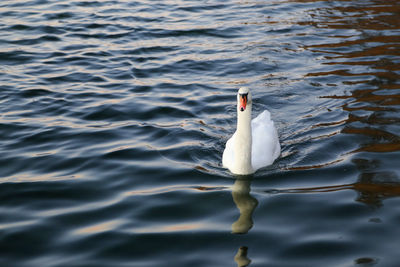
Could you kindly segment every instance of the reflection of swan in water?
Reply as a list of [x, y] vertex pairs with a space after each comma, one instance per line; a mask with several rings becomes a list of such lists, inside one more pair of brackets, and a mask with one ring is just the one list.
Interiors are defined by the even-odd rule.
[[232, 190], [232, 195], [234, 202], [239, 210], [240, 211], [240, 215], [237, 221], [232, 224], [232, 232], [236, 234], [244, 234], [248, 232], [252, 228], [253, 224], [252, 215], [254, 211], [258, 204], [258, 202], [255, 198], [250, 195], [250, 189], [251, 179], [237, 179], [234, 184]]
[[[232, 188], [232, 194], [233, 200], [239, 210], [240, 215], [237, 221], [232, 224], [232, 233], [237, 234], [245, 234], [252, 228], [253, 224], [252, 215], [254, 211], [258, 204], [258, 202], [255, 198], [250, 195], [250, 190], [251, 179], [250, 177], [246, 179], [236, 179], [236, 180]], [[245, 267], [249, 265], [252, 261], [247, 257], [247, 253], [248, 247], [243, 246], [238, 249], [237, 253], [234, 258], [234, 259], [238, 267]]]
[[234, 258], [235, 262], [236, 262], [238, 267], [244, 267], [248, 266], [251, 262], [251, 261], [247, 256], [247, 252], [248, 248], [243, 246], [241, 247], [240, 247], [237, 253]]

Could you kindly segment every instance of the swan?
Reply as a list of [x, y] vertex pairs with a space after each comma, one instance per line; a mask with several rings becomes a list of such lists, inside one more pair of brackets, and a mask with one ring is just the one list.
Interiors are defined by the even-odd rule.
[[246, 87], [242, 87], [238, 90], [237, 99], [237, 130], [230, 139], [226, 142], [226, 146], [222, 158], [223, 167], [229, 169], [233, 174], [242, 175], [248, 175], [253, 173], [257, 170], [261, 168], [272, 164], [276, 158], [280, 155], [281, 149], [277, 132], [274, 123], [271, 119], [269, 111], [265, 110], [251, 121], [252, 105], [252, 98], [250, 90]]

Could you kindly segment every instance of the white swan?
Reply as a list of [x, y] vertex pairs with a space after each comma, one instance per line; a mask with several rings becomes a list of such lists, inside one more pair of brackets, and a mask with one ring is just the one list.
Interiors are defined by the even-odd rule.
[[280, 154], [281, 149], [276, 128], [270, 117], [270, 113], [266, 110], [253, 120], [251, 120], [252, 102], [251, 94], [248, 88], [244, 87], [239, 89], [237, 96], [237, 130], [227, 142], [222, 158], [222, 162], [223, 166], [229, 169], [233, 174], [244, 175], [252, 174], [261, 167], [271, 165]]

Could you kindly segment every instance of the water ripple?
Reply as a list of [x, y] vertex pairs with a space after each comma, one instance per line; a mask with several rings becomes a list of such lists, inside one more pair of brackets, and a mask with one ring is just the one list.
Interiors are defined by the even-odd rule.
[[[399, 149], [399, 26], [397, 1], [243, 1], [209, 2], [189, 1], [31, 1], [3, 1], [0, 5], [0, 155], [0, 266], [233, 266], [352, 266], [371, 265], [396, 266], [398, 259], [397, 243], [400, 172], [398, 167]], [[236, 127], [235, 96], [239, 86], [251, 87], [254, 99], [253, 116], [265, 109], [270, 110], [277, 127], [282, 146], [282, 156], [271, 166], [260, 170], [252, 177], [234, 177], [221, 166], [221, 156], [226, 142]]]

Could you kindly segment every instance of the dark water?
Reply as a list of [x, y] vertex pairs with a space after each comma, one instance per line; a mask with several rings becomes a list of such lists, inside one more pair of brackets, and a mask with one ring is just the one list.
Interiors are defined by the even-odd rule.
[[[0, 2], [0, 266], [344, 266], [400, 266], [399, 250], [400, 228], [400, 7], [397, 0], [343, 1], [149, 1], [45, 1], [10, 1]], [[235, 130], [235, 91], [244, 84], [253, 91], [255, 115], [268, 108], [277, 126], [282, 146], [282, 156], [271, 166], [263, 169], [248, 179], [238, 180], [220, 165], [225, 142]]]

